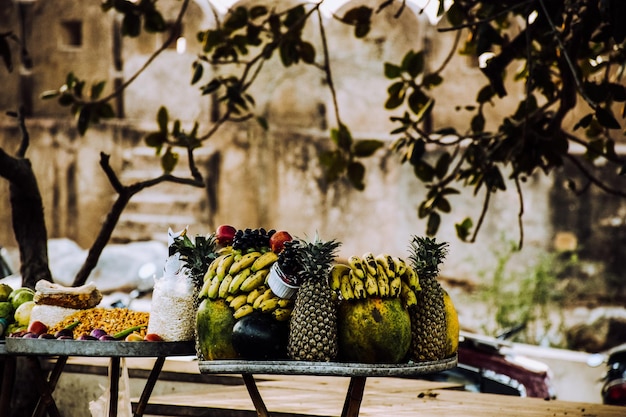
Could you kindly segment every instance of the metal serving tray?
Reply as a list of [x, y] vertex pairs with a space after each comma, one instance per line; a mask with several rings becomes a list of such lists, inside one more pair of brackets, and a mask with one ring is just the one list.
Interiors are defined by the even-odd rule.
[[243, 373], [258, 374], [283, 374], [329, 376], [363, 376], [367, 377], [390, 376], [411, 376], [436, 373], [456, 367], [458, 360], [456, 356], [438, 361], [432, 361], [417, 363], [389, 364], [374, 364], [327, 362], [290, 361], [258, 361], [236, 360], [217, 360], [199, 361], [199, 369], [202, 374], [239, 374]]
[[8, 337], [5, 344], [7, 354], [22, 355], [61, 356], [117, 357], [155, 357], [196, 355], [195, 341], [175, 342], [137, 341], [136, 342], [114, 341], [65, 340], [49, 339], [31, 339]]

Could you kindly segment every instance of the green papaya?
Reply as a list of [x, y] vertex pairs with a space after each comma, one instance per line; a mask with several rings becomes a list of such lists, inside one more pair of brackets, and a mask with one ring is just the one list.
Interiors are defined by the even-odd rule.
[[199, 305], [196, 316], [196, 335], [198, 348], [203, 360], [235, 359], [239, 356], [233, 347], [232, 342], [233, 328], [236, 321], [230, 308], [224, 299], [209, 300], [211, 299], [204, 299]]
[[410, 346], [411, 338], [411, 326], [409, 314], [399, 298], [364, 298], [366, 299], [345, 300], [340, 303], [338, 310], [338, 337], [339, 359], [345, 362], [368, 363], [400, 363], [404, 361]]

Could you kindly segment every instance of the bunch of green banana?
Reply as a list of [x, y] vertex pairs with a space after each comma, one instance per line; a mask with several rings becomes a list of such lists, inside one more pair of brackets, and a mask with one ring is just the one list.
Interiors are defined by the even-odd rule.
[[415, 292], [421, 290], [418, 277], [414, 270], [401, 259], [387, 254], [380, 254], [375, 256], [370, 252], [366, 252], [361, 257], [351, 256], [348, 260], [348, 264], [336, 264], [332, 267], [329, 280], [330, 287], [345, 300], [362, 299], [369, 297], [378, 297], [382, 298], [401, 297], [406, 306], [417, 303]]
[[213, 299], [221, 298], [227, 301], [233, 310], [235, 319], [241, 318], [256, 310], [273, 315], [275, 319], [281, 321], [286, 320], [291, 316], [292, 300], [281, 298], [272, 293], [267, 285], [267, 281], [271, 267], [278, 258], [273, 251], [252, 251], [245, 253], [240, 253], [236, 251], [230, 251], [220, 255], [211, 263], [204, 277], [204, 283], [199, 295], [200, 299], [206, 297]]

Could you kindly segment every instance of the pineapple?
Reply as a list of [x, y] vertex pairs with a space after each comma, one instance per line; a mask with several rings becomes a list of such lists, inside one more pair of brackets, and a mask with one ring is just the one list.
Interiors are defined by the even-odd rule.
[[201, 236], [201, 235], [196, 236], [194, 242], [189, 238], [185, 232], [182, 235], [175, 237], [169, 248], [169, 254], [172, 255], [178, 253], [183, 264], [189, 271], [189, 273], [197, 290], [201, 289], [203, 282], [203, 277], [212, 261], [217, 257], [217, 243], [214, 235]]
[[288, 344], [288, 354], [291, 359], [309, 361], [330, 361], [336, 358], [338, 349], [337, 334], [337, 307], [333, 292], [328, 284], [328, 275], [334, 259], [336, 250], [341, 243], [334, 241], [322, 241], [317, 238], [309, 243], [301, 241], [295, 242], [289, 246], [296, 248], [295, 255], [299, 266], [298, 277], [300, 287], [297, 293], [290, 323], [290, 330]]
[[434, 239], [418, 237], [413, 237], [411, 244], [411, 253], [410, 258], [412, 266], [419, 276], [421, 291], [417, 293], [417, 304], [408, 308], [411, 320], [411, 346], [409, 351], [410, 359], [418, 362], [444, 359], [448, 354], [446, 311], [444, 300], [444, 290], [436, 279], [439, 272], [439, 267], [447, 253], [447, 243], [437, 243]]

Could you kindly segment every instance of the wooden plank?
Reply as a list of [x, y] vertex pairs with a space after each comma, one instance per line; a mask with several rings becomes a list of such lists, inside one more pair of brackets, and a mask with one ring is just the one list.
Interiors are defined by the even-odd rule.
[[[377, 378], [368, 378], [359, 415], [363, 417], [378, 417], [382, 416], [407, 417], [424, 416], [431, 417], [498, 417], [514, 415], [521, 417], [622, 417], [626, 414], [623, 407], [528, 398], [489, 394], [483, 394], [447, 389], [449, 384], [431, 381], [383, 377]], [[268, 379], [257, 383], [259, 391], [272, 416], [338, 416], [342, 409], [350, 378], [306, 376], [268, 376]], [[205, 415], [230, 417], [225, 410], [231, 410], [238, 417], [254, 416], [254, 406], [244, 386], [215, 386], [211, 385], [199, 391], [152, 397], [148, 412], [195, 412], [197, 416]], [[184, 416], [193, 414], [162, 414]]]
[[[417, 398], [391, 405], [385, 408], [380, 406], [376, 407], [371, 404], [363, 404], [362, 411], [362, 417], [378, 415], [382, 412], [387, 415], [391, 413], [396, 417], [406, 417], [418, 415], [432, 417], [500, 417], [504, 416], [529, 417], [622, 417], [626, 414], [623, 407], [553, 400], [548, 400], [491, 394], [485, 394], [451, 390], [432, 390], [419, 393]], [[372, 401], [375, 397], [369, 395], [368, 399]]]

